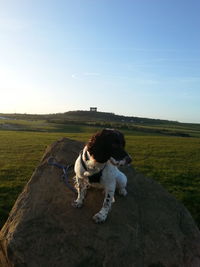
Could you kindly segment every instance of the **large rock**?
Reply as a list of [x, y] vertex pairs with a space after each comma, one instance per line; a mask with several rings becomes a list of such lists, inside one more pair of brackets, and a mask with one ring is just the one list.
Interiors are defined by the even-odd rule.
[[40, 164], [15, 204], [6, 223], [0, 233], [1, 246], [0, 257], [1, 266], [30, 267], [67, 267], [75, 266], [80, 267], [99, 266], [110, 267], [114, 266], [139, 267], [200, 267], [200, 233], [188, 211], [156, 182], [137, 173], [130, 167], [122, 169], [128, 177], [128, 196], [124, 198], [117, 196], [107, 221], [101, 225], [94, 224], [91, 217], [100, 209], [103, 199], [102, 190], [91, 188], [88, 192], [84, 207], [80, 209], [73, 208], [71, 204], [75, 197], [74, 193], [68, 189], [60, 178], [61, 170], [47, 164], [47, 159], [51, 156], [55, 156], [58, 162], [64, 163], [73, 163], [84, 144], [72, 140], [64, 139], [53, 144], [47, 151]]

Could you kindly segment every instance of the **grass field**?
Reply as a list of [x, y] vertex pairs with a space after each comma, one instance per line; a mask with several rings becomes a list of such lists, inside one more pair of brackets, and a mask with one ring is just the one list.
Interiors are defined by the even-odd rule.
[[[139, 171], [156, 180], [160, 183], [178, 199], [183, 202], [190, 211], [199, 226], [200, 226], [200, 160], [200, 138], [187, 138], [167, 136], [154, 136], [146, 134], [136, 133], [132, 131], [125, 131], [127, 143], [127, 149], [134, 159], [133, 166]], [[90, 137], [92, 133], [96, 132], [97, 127], [75, 126], [66, 126], [64, 132], [58, 129], [57, 132], [17, 131], [0, 130], [0, 135], [0, 225], [1, 227], [4, 223], [18, 195], [22, 190], [27, 181], [29, 180], [33, 171], [39, 162], [47, 146], [57, 140], [63, 137], [67, 137], [78, 140], [85, 141]]]

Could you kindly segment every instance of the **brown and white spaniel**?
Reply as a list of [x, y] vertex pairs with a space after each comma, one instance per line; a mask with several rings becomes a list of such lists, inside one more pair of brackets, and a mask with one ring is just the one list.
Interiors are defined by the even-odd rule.
[[84, 198], [86, 194], [89, 183], [95, 183], [97, 182], [104, 186], [105, 190], [105, 196], [104, 200], [103, 205], [99, 212], [92, 217], [96, 223], [101, 223], [105, 221], [114, 199], [115, 188], [119, 189], [119, 194], [126, 196], [127, 192], [126, 189], [127, 181], [127, 177], [117, 167], [131, 163], [132, 159], [125, 150], [125, 142], [124, 135], [117, 130], [111, 129], [104, 129], [94, 135], [93, 135], [80, 154], [75, 163], [74, 169], [76, 174], [76, 185], [78, 196], [75, 201], [74, 206], [78, 208], [82, 207]]

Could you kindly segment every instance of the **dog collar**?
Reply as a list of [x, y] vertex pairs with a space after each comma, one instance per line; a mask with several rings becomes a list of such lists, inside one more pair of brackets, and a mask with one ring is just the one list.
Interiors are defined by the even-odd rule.
[[[87, 176], [90, 183], [99, 183], [100, 181], [100, 179], [102, 175], [102, 173], [106, 165], [106, 163], [101, 170], [96, 173], [92, 174], [94, 175]], [[83, 167], [86, 170], [84, 171], [88, 171], [87, 167], [83, 159], [83, 155], [85, 157], [86, 161], [89, 160], [87, 153], [84, 153], [83, 149], [80, 153], [81, 163]]]

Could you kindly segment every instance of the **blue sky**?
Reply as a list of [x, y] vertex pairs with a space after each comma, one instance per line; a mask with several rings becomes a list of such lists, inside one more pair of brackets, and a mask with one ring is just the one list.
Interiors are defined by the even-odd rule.
[[0, 0], [0, 112], [7, 113], [54, 113], [72, 110], [88, 110], [90, 106], [97, 106], [99, 111], [112, 112], [125, 115], [176, 120], [186, 122], [200, 122], [200, 36], [199, 32], [200, 24], [200, 0], [194, 0], [62, 0], [33, 0]]

